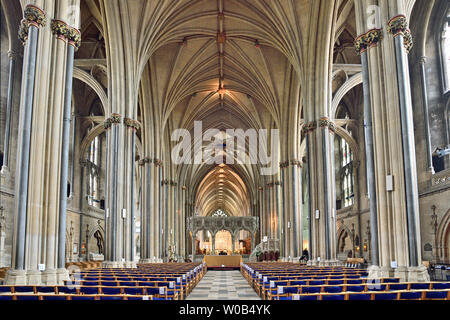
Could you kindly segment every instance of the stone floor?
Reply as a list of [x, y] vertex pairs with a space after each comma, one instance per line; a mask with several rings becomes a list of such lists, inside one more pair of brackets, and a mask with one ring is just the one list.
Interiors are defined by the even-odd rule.
[[260, 298], [244, 278], [239, 271], [208, 271], [207, 273], [190, 294], [186, 300], [261, 300]]

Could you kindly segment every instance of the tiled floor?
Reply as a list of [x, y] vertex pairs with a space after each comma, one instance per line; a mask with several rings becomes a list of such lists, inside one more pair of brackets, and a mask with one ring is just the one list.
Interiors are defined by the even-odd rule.
[[239, 271], [209, 271], [194, 289], [190, 295], [188, 296], [186, 300], [261, 300], [260, 298], [244, 278]]

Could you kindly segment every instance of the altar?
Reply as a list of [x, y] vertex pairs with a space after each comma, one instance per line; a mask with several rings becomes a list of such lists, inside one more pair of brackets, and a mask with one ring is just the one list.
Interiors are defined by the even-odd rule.
[[208, 268], [208, 269], [229, 268], [235, 269], [236, 268], [240, 268], [240, 265], [243, 260], [241, 255], [206, 255], [203, 260], [206, 264]]

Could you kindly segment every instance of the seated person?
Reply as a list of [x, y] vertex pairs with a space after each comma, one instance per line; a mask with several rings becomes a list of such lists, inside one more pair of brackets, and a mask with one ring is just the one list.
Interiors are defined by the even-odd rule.
[[301, 258], [300, 256], [300, 261], [308, 261], [309, 259], [309, 253], [307, 249], [305, 249], [306, 250], [303, 250]]

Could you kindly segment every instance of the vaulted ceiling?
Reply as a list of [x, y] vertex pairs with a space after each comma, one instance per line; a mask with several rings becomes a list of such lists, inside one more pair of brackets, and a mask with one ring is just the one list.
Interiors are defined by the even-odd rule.
[[[292, 119], [292, 108], [299, 108], [299, 118], [303, 104], [293, 105], [293, 96], [299, 95], [309, 78], [309, 57], [320, 36], [319, 16], [324, 15], [327, 8], [322, 1], [298, 0], [265, 1], [257, 0], [163, 0], [153, 1], [131, 0], [82, 0], [84, 35], [89, 45], [79, 54], [79, 58], [100, 59], [121, 51], [122, 61], [109, 61], [109, 76], [126, 73], [126, 80], [139, 88], [139, 106], [137, 115], [143, 126], [142, 140], [146, 154], [161, 154], [163, 158], [168, 158], [174, 143], [170, 141], [170, 134], [174, 129], [183, 128], [193, 133], [194, 121], [202, 121], [203, 129], [216, 128], [223, 131], [229, 128], [238, 129], [279, 129], [289, 133], [298, 123], [298, 119]], [[225, 184], [221, 202], [214, 194], [219, 182], [215, 180], [217, 167], [203, 164], [165, 168], [172, 177], [183, 181], [184, 185], [195, 186], [196, 201], [205, 215], [220, 208], [237, 215], [238, 208], [243, 206], [243, 195], [255, 202], [258, 187], [265, 182], [261, 180], [258, 166], [235, 165], [225, 168], [227, 180], [239, 179], [245, 185], [235, 189], [234, 184]], [[352, 0], [326, 1], [336, 7], [335, 24], [329, 23], [336, 29], [334, 55], [333, 60], [339, 63], [354, 63], [355, 55], [350, 46], [351, 38], [356, 36], [354, 23], [348, 22], [354, 13]], [[109, 90], [115, 90], [114, 81], [108, 79], [113, 85]]]

